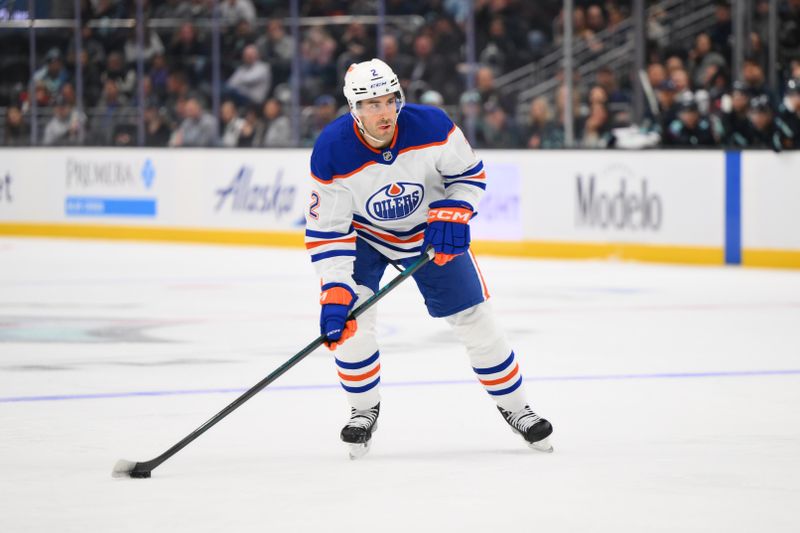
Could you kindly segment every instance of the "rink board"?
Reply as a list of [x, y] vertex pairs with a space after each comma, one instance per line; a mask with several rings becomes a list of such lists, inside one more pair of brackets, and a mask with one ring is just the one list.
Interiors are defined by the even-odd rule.
[[[800, 197], [800, 155], [754, 152], [729, 154], [715, 151], [552, 151], [548, 152], [481, 150], [491, 184], [472, 225], [476, 251], [490, 254], [529, 257], [572, 258], [605, 258], [660, 262], [800, 267], [800, 212], [792, 207]], [[304, 218], [313, 184], [308, 177], [309, 149], [274, 150], [70, 149], [0, 150], [0, 234], [13, 235], [226, 243], [301, 247]]]

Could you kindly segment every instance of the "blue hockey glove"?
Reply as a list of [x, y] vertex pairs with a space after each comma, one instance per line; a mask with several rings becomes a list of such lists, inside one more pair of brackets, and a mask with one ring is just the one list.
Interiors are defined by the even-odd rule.
[[423, 249], [426, 249], [428, 245], [432, 245], [436, 254], [434, 260], [437, 265], [442, 266], [457, 256], [466, 252], [470, 244], [470, 231], [468, 223], [475, 211], [468, 202], [444, 199], [433, 202], [429, 205], [428, 223], [423, 242]]
[[321, 309], [320, 320], [320, 333], [327, 338], [325, 345], [332, 351], [355, 334], [357, 327], [356, 320], [346, 320], [357, 298], [355, 293], [347, 284], [337, 283], [329, 283], [322, 286], [322, 292], [320, 298]]

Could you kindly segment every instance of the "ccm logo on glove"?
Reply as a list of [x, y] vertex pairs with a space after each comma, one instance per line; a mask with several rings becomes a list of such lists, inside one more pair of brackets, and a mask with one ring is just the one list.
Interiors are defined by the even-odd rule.
[[463, 208], [445, 209], [447, 208], [437, 208], [429, 210], [428, 218], [428, 222], [437, 221], [446, 221], [467, 224], [473, 215], [473, 211], [471, 209]]
[[440, 200], [431, 203], [429, 207], [428, 223], [423, 244], [423, 250], [429, 245], [433, 247], [435, 252], [434, 263], [441, 267], [459, 255], [467, 251], [470, 243], [470, 232], [468, 223], [475, 213], [472, 207], [468, 202], [453, 200]]

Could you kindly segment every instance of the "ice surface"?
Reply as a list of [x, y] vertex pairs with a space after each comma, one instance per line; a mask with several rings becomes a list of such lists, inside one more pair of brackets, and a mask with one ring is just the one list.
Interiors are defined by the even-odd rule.
[[368, 456], [352, 462], [337, 435], [348, 414], [329, 351], [319, 350], [159, 468], [149, 480], [111, 479], [111, 469], [119, 458], [142, 462], [161, 454], [316, 337], [318, 284], [303, 251], [213, 246], [0, 238], [0, 532], [295, 532], [410, 531], [775, 532], [800, 532], [800, 272], [484, 258], [480, 260], [498, 315], [518, 354], [533, 408], [554, 422], [553, 455], [534, 452], [509, 430], [471, 372], [467, 359], [442, 320], [429, 319], [412, 282], [405, 284], [379, 304], [384, 389], [380, 427]]

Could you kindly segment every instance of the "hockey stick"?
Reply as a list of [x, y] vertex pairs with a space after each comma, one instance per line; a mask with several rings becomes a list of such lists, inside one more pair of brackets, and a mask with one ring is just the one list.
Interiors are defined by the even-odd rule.
[[[321, 335], [282, 365], [180, 441], [156, 458], [143, 462], [134, 462], [121, 459], [115, 465], [112, 472], [112, 477], [150, 478], [153, 470], [170, 458], [251, 398], [281, 376], [324, 343], [325, 337]], [[348, 320], [357, 318], [389, 293], [401, 283], [430, 261], [433, 256], [433, 247], [428, 247], [419, 259], [349, 314]]]

